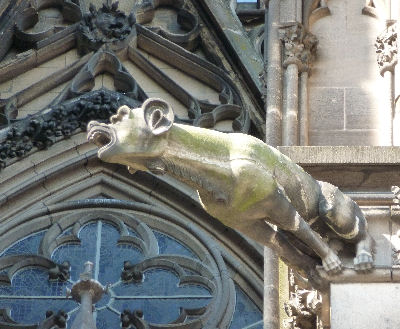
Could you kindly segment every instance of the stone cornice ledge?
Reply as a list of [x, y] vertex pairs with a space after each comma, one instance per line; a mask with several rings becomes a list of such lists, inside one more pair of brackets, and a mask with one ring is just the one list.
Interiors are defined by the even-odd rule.
[[278, 150], [289, 157], [293, 161], [299, 164], [308, 166], [313, 165], [359, 165], [400, 165], [400, 146], [279, 146]]
[[344, 268], [340, 274], [329, 275], [322, 267], [318, 266], [317, 270], [321, 277], [331, 283], [376, 283], [389, 282], [396, 283], [400, 282], [400, 267], [377, 267], [368, 272], [364, 273], [360, 273], [356, 271], [352, 268]]

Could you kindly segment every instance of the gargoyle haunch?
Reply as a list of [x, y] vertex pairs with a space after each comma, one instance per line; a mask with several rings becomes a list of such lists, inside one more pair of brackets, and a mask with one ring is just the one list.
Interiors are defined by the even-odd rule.
[[[354, 264], [356, 270], [367, 270], [373, 267], [372, 246], [373, 240], [368, 232], [366, 219], [357, 204], [331, 184], [315, 180], [300, 167], [276, 149], [249, 135], [234, 133], [228, 134], [207, 129], [174, 123], [173, 109], [162, 99], [147, 99], [140, 108], [134, 109], [123, 106], [110, 119], [112, 124], [104, 124], [91, 121], [88, 126], [88, 139], [99, 147], [98, 156], [103, 161], [127, 165], [131, 173], [137, 170], [149, 171], [158, 174], [167, 173], [197, 190], [203, 207], [210, 214], [226, 225], [235, 229], [262, 243], [262, 227], [266, 225], [265, 220], [283, 230], [290, 232], [320, 257], [325, 270], [332, 273], [340, 272], [342, 266], [339, 257], [310, 225], [314, 227], [329, 227], [331, 235], [356, 244]], [[314, 225], [317, 221], [323, 225]]]

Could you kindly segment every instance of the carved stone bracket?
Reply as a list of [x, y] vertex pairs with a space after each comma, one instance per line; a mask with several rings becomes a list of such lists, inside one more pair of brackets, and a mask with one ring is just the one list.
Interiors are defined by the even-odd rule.
[[62, 282], [69, 280], [70, 276], [70, 263], [66, 261], [61, 264], [57, 264], [52, 268], [48, 269], [49, 275], [49, 280], [58, 280]]
[[61, 310], [56, 313], [52, 311], [47, 311], [46, 314], [46, 319], [40, 324], [39, 325], [37, 329], [48, 329], [52, 328], [57, 329], [61, 329], [66, 328], [67, 323], [68, 315], [67, 313]]
[[137, 282], [141, 282], [143, 278], [143, 272], [139, 270], [138, 269], [135, 265], [128, 261], [125, 261], [124, 264], [123, 270], [121, 274], [121, 279], [125, 282], [132, 282], [130, 281]]
[[149, 328], [149, 325], [144, 321], [143, 320], [143, 312], [140, 310], [136, 310], [132, 312], [128, 310], [124, 310], [121, 314], [121, 327], [124, 329], [130, 328], [131, 324], [134, 328], [141, 329], [145, 329]]
[[375, 45], [377, 56], [377, 60], [379, 67], [381, 75], [383, 76], [384, 72], [389, 70], [392, 71], [397, 63], [397, 38], [396, 25], [391, 25], [379, 36], [377, 37]]
[[314, 59], [318, 43], [316, 36], [311, 33], [306, 31], [302, 24], [296, 23], [284, 27], [280, 29], [280, 38], [283, 42], [284, 46], [284, 60], [283, 64], [285, 68], [286, 67], [291, 64], [294, 64], [298, 66], [299, 72], [309, 72], [311, 68], [311, 65]]

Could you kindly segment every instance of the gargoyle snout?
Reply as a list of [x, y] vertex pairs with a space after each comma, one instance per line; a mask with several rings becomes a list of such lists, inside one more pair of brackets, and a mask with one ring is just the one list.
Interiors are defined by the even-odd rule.
[[87, 126], [87, 131], [91, 131], [90, 130], [92, 127], [100, 125], [100, 123], [96, 121], [90, 121]]

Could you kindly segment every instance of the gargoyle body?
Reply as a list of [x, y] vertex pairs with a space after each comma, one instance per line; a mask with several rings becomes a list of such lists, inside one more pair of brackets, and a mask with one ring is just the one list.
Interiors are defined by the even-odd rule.
[[197, 190], [203, 207], [210, 214], [226, 225], [235, 229], [262, 243], [262, 228], [266, 221], [295, 236], [320, 257], [325, 270], [333, 273], [341, 270], [341, 262], [337, 255], [311, 226], [319, 228], [318, 221], [328, 227], [334, 236], [356, 244], [355, 269], [366, 270], [372, 268], [372, 239], [368, 233], [366, 220], [358, 206], [335, 186], [315, 180], [300, 167], [274, 148], [251, 136], [237, 133], [228, 134], [207, 129], [173, 123], [174, 115], [170, 105], [159, 99], [148, 99], [140, 108], [134, 110], [124, 106], [119, 109], [117, 114], [111, 117], [111, 124], [89, 123], [88, 139], [100, 147], [98, 154], [99, 158], [107, 162], [125, 164], [131, 172], [138, 170], [150, 171], [157, 174], [167, 173]]

